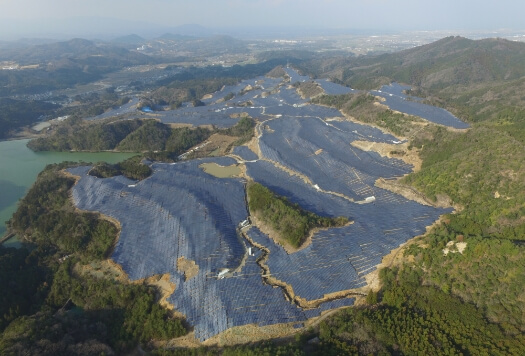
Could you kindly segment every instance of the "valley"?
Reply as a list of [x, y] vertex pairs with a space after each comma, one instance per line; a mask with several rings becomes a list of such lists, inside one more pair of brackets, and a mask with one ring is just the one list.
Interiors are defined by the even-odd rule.
[[[138, 343], [157, 354], [174, 354], [187, 347], [218, 353], [262, 347], [293, 352], [355, 351], [376, 353], [412, 350], [414, 344], [430, 353], [445, 350], [514, 353], [524, 348], [522, 315], [523, 224], [523, 129], [521, 99], [513, 90], [522, 86], [524, 45], [504, 40], [478, 40], [451, 37], [391, 54], [348, 56], [342, 53], [310, 52], [297, 56], [286, 49], [267, 48], [266, 60], [247, 63], [242, 43], [224, 38], [238, 62], [211, 66], [199, 61], [176, 62], [172, 56], [132, 49], [137, 54], [104, 73], [100, 72], [73, 87], [35, 93], [13, 94], [8, 100], [48, 103], [56, 107], [34, 107], [53, 119], [27, 146], [39, 154], [84, 155], [89, 163], [58, 163], [44, 169], [6, 226], [21, 239], [21, 250], [0, 249], [2, 254], [20, 254], [21, 263], [38, 270], [26, 291], [41, 290], [32, 305], [21, 303], [1, 320], [6, 331], [0, 342], [5, 349], [30, 344], [23, 335], [13, 331], [21, 325], [42, 325], [39, 337], [48, 338], [48, 325], [63, 325], [80, 314], [87, 325], [101, 320], [111, 332], [105, 336], [90, 329], [89, 335], [101, 345], [121, 352], [133, 350]], [[491, 57], [491, 75], [482, 69], [462, 72], [479, 58], [484, 66]], [[30, 314], [41, 306], [56, 311], [61, 321], [51, 321], [52, 315]], [[89, 151], [129, 159], [103, 163]], [[451, 303], [461, 319], [446, 319], [443, 313]], [[180, 45], [190, 51], [191, 39], [165, 38]], [[105, 301], [115, 323], [98, 313]], [[214, 58], [219, 49], [211, 44], [203, 57]], [[129, 327], [124, 335], [116, 331], [123, 320]], [[105, 48], [102, 56], [118, 56], [117, 50]], [[469, 329], [472, 342], [456, 336]], [[14, 202], [27, 193], [22, 189], [10, 198]], [[15, 137], [22, 124], [4, 134]], [[502, 72], [500, 63], [516, 63]], [[8, 305], [16, 305], [15, 288]], [[0, 144], [26, 144], [21, 141], [5, 141]], [[406, 336], [412, 333], [423, 335], [416, 339]], [[76, 40], [72, 45], [92, 46]], [[460, 70], [461, 77], [448, 74]]]

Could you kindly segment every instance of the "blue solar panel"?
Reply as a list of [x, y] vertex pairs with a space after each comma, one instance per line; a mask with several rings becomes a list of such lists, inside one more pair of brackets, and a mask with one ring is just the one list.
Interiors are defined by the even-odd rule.
[[390, 109], [421, 117], [429, 121], [439, 124], [459, 129], [465, 129], [471, 126], [456, 117], [446, 110], [444, 109], [421, 103], [422, 98], [411, 96], [406, 96], [403, 91], [411, 88], [406, 86], [402, 86], [396, 83], [393, 83], [387, 86], [383, 86], [379, 91], [371, 91], [372, 95], [382, 96], [385, 100], [383, 104], [387, 105]]
[[[351, 199], [359, 201], [374, 195], [374, 182], [379, 177], [389, 178], [401, 176], [410, 172], [412, 167], [399, 160], [385, 158], [374, 152], [367, 152], [351, 147], [350, 142], [359, 139], [355, 133], [342, 130], [328, 123], [316, 118], [295, 118], [284, 117], [267, 122], [272, 132], [266, 131], [260, 139], [261, 154], [266, 158], [283, 165], [295, 171], [308, 177], [313, 185], [317, 185], [323, 190], [342, 193]], [[379, 139], [384, 139], [382, 134]]]
[[319, 79], [314, 81], [319, 84], [327, 95], [336, 95], [347, 94], [352, 92], [356, 92], [356, 90], [334, 83], [325, 79]]
[[311, 78], [307, 76], [301, 76], [297, 71], [292, 68], [287, 68], [289, 67], [285, 68], [284, 69], [286, 73], [290, 78], [290, 83], [300, 82], [307, 81], [311, 80]]
[[242, 159], [247, 161], [256, 160], [259, 158], [251, 149], [245, 146], [238, 146], [234, 148], [233, 153], [233, 154], [237, 155], [242, 158]]

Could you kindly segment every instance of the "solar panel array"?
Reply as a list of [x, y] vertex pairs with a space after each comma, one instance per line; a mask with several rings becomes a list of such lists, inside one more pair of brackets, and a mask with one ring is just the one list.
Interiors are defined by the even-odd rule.
[[256, 153], [246, 146], [236, 146], [233, 150], [233, 154], [237, 155], [243, 159], [243, 160], [248, 161], [256, 160], [259, 158]]
[[383, 97], [386, 100], [382, 103], [386, 105], [391, 109], [412, 115], [421, 117], [429, 121], [439, 124], [459, 129], [465, 129], [471, 126], [453, 115], [445, 109], [432, 106], [421, 103], [422, 99], [420, 98], [411, 96], [407, 97], [402, 91], [410, 88], [394, 83], [388, 86], [384, 86], [378, 91], [372, 91], [371, 94]]
[[286, 73], [290, 78], [290, 83], [308, 81], [312, 79], [308, 76], [304, 76], [300, 75], [297, 71], [292, 68], [286, 67], [284, 69]]
[[182, 293], [175, 292], [169, 299], [177, 309], [185, 314], [189, 323], [195, 326], [195, 334], [198, 339], [205, 340], [231, 327], [249, 324], [256, 324], [260, 326], [283, 323], [306, 321], [306, 317], [302, 309], [285, 300], [282, 289], [264, 284], [261, 275], [262, 270], [256, 263], [257, 256], [248, 256], [241, 271], [228, 278], [219, 279], [207, 278], [205, 272], [199, 272], [198, 276], [182, 284]]
[[[155, 116], [164, 123], [172, 123], [191, 124], [195, 126], [206, 125], [214, 125], [219, 128], [231, 127], [237, 123], [239, 119], [229, 117], [234, 113], [247, 112], [253, 117], [264, 117], [268, 115], [330, 117], [327, 111], [335, 112], [333, 116], [341, 116], [337, 110], [314, 105], [300, 106], [305, 104], [308, 100], [300, 98], [295, 89], [283, 84], [280, 78], [257, 77], [249, 80], [244, 80], [233, 86], [227, 86], [214, 93], [208, 98], [201, 100], [207, 105], [202, 107], [194, 107], [188, 103], [184, 104], [182, 108], [155, 112]], [[386, 99], [385, 103], [389, 108], [412, 115], [419, 116], [432, 122], [456, 128], [468, 128], [469, 125], [460, 120], [444, 109], [420, 103], [424, 99], [410, 96], [410, 101], [403, 91], [410, 88], [397, 83], [393, 83], [378, 90], [371, 91], [372, 95], [377, 95]], [[88, 120], [92, 120], [124, 115], [128, 118], [135, 118], [144, 117], [143, 113], [136, 111], [137, 98], [133, 98], [129, 103]], [[325, 79], [318, 79], [314, 81], [319, 84], [327, 94], [334, 95], [356, 92], [355, 90], [332, 82]], [[291, 83], [312, 80], [307, 76], [301, 76], [293, 68], [285, 68], [286, 73], [291, 77]], [[224, 102], [218, 102], [230, 93], [236, 94], [234, 98]], [[245, 107], [239, 107], [237, 105], [251, 100], [253, 106]], [[278, 92], [263, 98], [261, 93], [273, 91], [278, 90]], [[246, 91], [247, 86], [251, 86], [254, 90]]]
[[[239, 265], [245, 249], [236, 231], [236, 226], [248, 216], [244, 200], [244, 185], [239, 179], [223, 180], [204, 173], [197, 165], [211, 160], [198, 160], [171, 165], [165, 164], [153, 164], [154, 174], [141, 182], [125, 181], [120, 177], [104, 179], [84, 175], [72, 192], [76, 205], [82, 209], [101, 212], [118, 220], [123, 228], [112, 256], [116, 263], [121, 264], [132, 280], [142, 279], [155, 274], [164, 273], [174, 268], [177, 258], [184, 257], [195, 261], [202, 269], [205, 265], [211, 272], [217, 273], [222, 268], [233, 268]], [[228, 165], [236, 162], [229, 158], [220, 158], [212, 161], [222, 165]]]
[[139, 98], [132, 98], [128, 103], [121, 106], [117, 108], [111, 109], [99, 115], [93, 117], [87, 118], [85, 119], [88, 120], [98, 120], [107, 118], [136, 112], [136, 107], [139, 102]]
[[[181, 108], [174, 110], [160, 111], [155, 113], [158, 118], [164, 123], [174, 123], [191, 124], [195, 126], [208, 125], [213, 125], [219, 128], [226, 128], [234, 125], [240, 120], [237, 118], [232, 118], [231, 115], [245, 112], [254, 117], [260, 117], [265, 115], [263, 113], [264, 109], [263, 104], [268, 105], [272, 105], [272, 101], [277, 107], [277, 101], [268, 99], [262, 98], [263, 91], [270, 91], [276, 88], [282, 80], [273, 78], [261, 77], [248, 80], [244, 80], [237, 85], [224, 87], [219, 91], [211, 95], [211, 97], [202, 100], [207, 106], [194, 107], [187, 102]], [[219, 101], [231, 93], [235, 94], [234, 98], [227, 101]], [[254, 89], [242, 93], [249, 85]], [[253, 105], [245, 106], [247, 101], [251, 101]]]
[[[269, 325], [277, 323], [300, 322], [307, 319], [302, 309], [285, 300], [282, 289], [263, 284], [262, 270], [256, 262], [263, 252], [253, 247], [253, 256], [248, 256], [246, 243], [237, 234], [235, 227], [247, 216], [243, 184], [239, 179], [219, 179], [205, 173], [198, 167], [201, 163], [212, 162], [222, 165], [231, 165], [235, 160], [228, 158], [214, 158], [171, 164], [152, 164], [154, 175], [138, 183], [121, 176], [103, 179], [88, 175], [89, 167], [74, 167], [68, 171], [81, 178], [73, 189], [73, 197], [76, 205], [81, 209], [100, 212], [118, 220], [121, 225], [121, 233], [112, 256], [113, 260], [121, 265], [132, 281], [158, 274], [169, 273], [171, 282], [178, 287], [169, 299], [194, 327], [197, 338], [204, 340], [231, 327], [248, 324]], [[199, 273], [194, 277], [186, 280], [182, 272], [177, 269], [177, 260], [180, 256], [195, 262], [199, 267]], [[227, 278], [218, 279], [217, 275], [224, 267], [237, 271]]]
[[[310, 245], [292, 254], [286, 253], [282, 247], [278, 245], [266, 235], [254, 228], [249, 231], [250, 238], [256, 243], [266, 247], [270, 251], [267, 264], [273, 277], [292, 286], [295, 294], [308, 300], [316, 300], [335, 292], [361, 287], [365, 285], [364, 275], [373, 271], [381, 261], [382, 257], [409, 239], [424, 232], [426, 226], [432, 224], [442, 211], [428, 207], [422, 209], [415, 204], [407, 203], [403, 206], [387, 202], [383, 204], [368, 204], [364, 210], [355, 208], [349, 212], [356, 214], [351, 217], [355, 223], [348, 226], [320, 231], [312, 237]], [[365, 216], [366, 211], [371, 215]]]
[[[297, 296], [310, 300], [317, 300], [333, 293], [365, 286], [364, 275], [374, 270], [384, 255], [414, 236], [419, 235], [442, 214], [450, 210], [424, 206], [374, 186], [375, 179], [402, 176], [413, 168], [400, 160], [384, 158], [373, 152], [366, 152], [349, 145], [356, 140], [392, 143], [397, 138], [370, 127], [346, 121], [325, 119], [343, 116], [337, 110], [315, 105], [306, 105], [294, 89], [282, 84], [281, 80], [259, 77], [222, 90], [205, 100], [208, 106], [194, 108], [187, 105], [179, 110], [157, 113], [163, 122], [180, 122], [228, 127], [239, 121], [230, 117], [232, 113], [248, 112], [252, 116], [267, 120], [259, 141], [262, 158], [245, 146], [235, 148], [233, 153], [246, 161], [247, 175], [304, 208], [323, 216], [345, 216], [354, 221], [351, 225], [319, 231], [305, 248], [290, 254], [256, 227], [252, 227], [246, 232], [250, 239], [267, 250], [266, 263], [271, 277], [289, 284]], [[132, 281], [167, 272], [177, 289], [168, 299], [194, 327], [196, 338], [205, 340], [231, 327], [252, 324], [261, 326], [287, 322], [299, 329], [308, 318], [319, 316], [323, 311], [354, 304], [353, 297], [328, 301], [313, 309], [303, 309], [286, 300], [282, 289], [267, 284], [262, 269], [257, 262], [264, 252], [252, 246], [238, 233], [237, 226], [247, 218], [244, 181], [238, 178], [219, 179], [205, 173], [198, 166], [209, 161], [226, 167], [237, 162], [232, 158], [223, 157], [181, 162], [173, 164], [151, 163], [153, 176], [139, 182], [120, 177], [101, 179], [87, 175], [90, 167], [71, 168], [70, 172], [81, 177], [73, 189], [74, 203], [81, 209], [100, 212], [119, 221], [121, 232], [111, 258], [121, 265]], [[189, 279], [177, 267], [179, 257], [194, 261], [199, 272]], [[327, 81], [317, 81], [328, 93], [344, 93], [352, 90]], [[336, 194], [343, 194], [357, 202], [373, 195], [376, 201], [369, 204], [358, 204]], [[286, 68], [293, 81], [310, 80]], [[232, 91], [237, 96], [227, 102], [215, 103]], [[263, 98], [262, 91], [274, 90], [274, 94]], [[247, 85], [260, 87], [242, 94]], [[244, 107], [237, 106], [250, 100], [253, 106]], [[229, 270], [224, 279], [218, 276], [225, 269]], [[274, 161], [290, 170], [285, 171], [276, 166]], [[253, 255], [247, 253], [248, 247], [252, 247]], [[402, 90], [393, 86], [393, 92]]]
[[341, 130], [321, 120], [313, 118], [295, 118], [283, 117], [268, 122], [271, 132], [265, 131], [259, 142], [262, 155], [270, 160], [281, 164], [308, 177], [312, 182], [324, 190], [342, 193], [352, 199], [361, 200], [374, 195], [374, 181], [380, 177], [388, 178], [401, 176], [410, 172], [412, 167], [400, 160], [385, 158], [374, 152], [368, 152], [352, 147], [349, 143], [357, 139], [357, 134]]
[[346, 94], [354, 92], [358, 92], [357, 91], [351, 88], [340, 85], [332, 82], [325, 79], [319, 79], [314, 81], [320, 85], [327, 95], [337, 95]]
[[[407, 97], [405, 93], [403, 93], [407, 90], [410, 90], [410, 86], [403, 85], [396, 82], [393, 82], [388, 85], [385, 85], [380, 88], [380, 91], [387, 94], [391, 94], [397, 96], [405, 98]], [[410, 96], [411, 100], [420, 101], [424, 100], [423, 99], [418, 97]]]

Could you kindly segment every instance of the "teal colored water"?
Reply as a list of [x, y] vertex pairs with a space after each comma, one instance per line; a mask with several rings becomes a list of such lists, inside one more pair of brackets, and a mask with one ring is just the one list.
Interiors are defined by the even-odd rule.
[[76, 152], [42, 152], [36, 153], [27, 148], [26, 145], [29, 140], [18, 140], [14, 141], [6, 141], [0, 142], [0, 238], [6, 231], [5, 221], [9, 220], [16, 209], [18, 200], [23, 197], [30, 187], [35, 181], [38, 174], [47, 164], [58, 163], [65, 161], [84, 162], [95, 162], [104, 161], [110, 163], [116, 163], [126, 159], [134, 155], [133, 153], [125, 153], [103, 152], [96, 153]]

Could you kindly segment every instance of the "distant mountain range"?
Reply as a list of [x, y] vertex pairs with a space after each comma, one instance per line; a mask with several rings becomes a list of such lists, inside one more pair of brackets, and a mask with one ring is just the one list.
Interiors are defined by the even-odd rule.
[[146, 38], [155, 38], [165, 33], [173, 33], [190, 36], [199, 37], [211, 36], [222, 32], [213, 30], [200, 25], [192, 24], [187, 24], [179, 26], [167, 26], [145, 21], [133, 21], [113, 18], [99, 17], [73, 17], [65, 19], [56, 19], [52, 21], [40, 19], [34, 20], [22, 20], [0, 19], [0, 40], [9, 41], [17, 40], [21, 38], [54, 38], [57, 40], [63, 40], [71, 38], [78, 37], [93, 39], [97, 38], [105, 41], [134, 33]]
[[17, 48], [7, 49], [0, 52], [0, 60], [11, 61], [15, 61], [23, 65], [26, 64], [51, 63], [65, 60], [66, 59], [74, 59], [78, 65], [89, 64], [86, 62], [101, 62], [102, 58], [115, 62], [111, 65], [131, 65], [144, 64], [152, 62], [152, 58], [143, 54], [129, 51], [120, 47], [104, 43], [96, 43], [92, 41], [77, 38], [68, 41], [31, 45], [24, 48]]
[[[38, 19], [26, 20], [1, 18], [7, 14], [0, 14], [0, 37], [0, 41], [13, 41], [22, 38], [51, 38], [57, 40], [64, 40], [77, 37], [92, 39], [98, 39], [106, 41], [122, 37], [126, 37], [130, 34], [136, 34], [146, 39], [157, 38], [165, 33], [170, 33], [196, 37], [207, 37], [215, 35], [227, 35], [243, 39], [261, 39], [289, 37], [298, 37], [328, 35], [367, 35], [378, 34], [376, 30], [342, 29], [333, 29], [308, 26], [303, 27], [277, 26], [249, 26], [237, 27], [233, 25], [229, 27], [212, 28], [196, 24], [187, 24], [171, 26], [161, 25], [154, 22], [156, 20], [145, 17], [143, 21], [136, 21], [107, 17], [80, 17], [49, 19]], [[381, 30], [382, 34], [393, 33], [393, 31]]]

